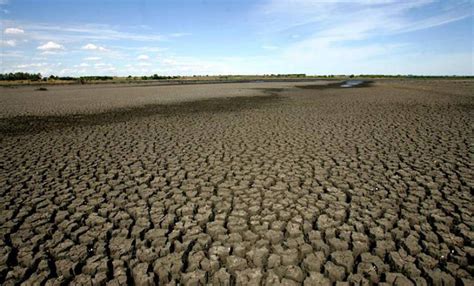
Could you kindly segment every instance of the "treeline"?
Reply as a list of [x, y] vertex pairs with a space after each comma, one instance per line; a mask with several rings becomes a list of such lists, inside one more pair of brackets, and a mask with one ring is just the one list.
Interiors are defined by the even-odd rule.
[[306, 74], [302, 73], [304, 74], [265, 74], [262, 76], [267, 77], [306, 77]]
[[107, 80], [112, 80], [115, 78], [111, 76], [84, 76], [80, 77], [60, 76], [51, 75], [48, 77], [44, 77], [39, 73], [16, 72], [14, 73], [10, 73], [0, 74], [0, 81], [11, 81], [20, 80], [41, 81], [39, 80], [47, 81], [51, 80], [72, 81], [80, 81]]
[[95, 80], [112, 80], [115, 78], [111, 76], [83, 76], [79, 78], [82, 80], [87, 80], [85, 81], [90, 80], [88, 81]]
[[115, 78], [111, 76], [90, 76], [72, 77], [68, 76], [62, 77], [52, 75], [50, 76], [49, 76], [48, 80], [60, 80], [69, 81], [78, 80], [82, 82], [83, 81], [104, 80], [112, 80]]
[[73, 77], [67, 76], [60, 77], [58, 76], [51, 75], [46, 79], [49, 80], [56, 80], [69, 81], [76, 80], [78, 79]]
[[21, 80], [25, 80], [38, 81], [42, 79], [42, 75], [39, 73], [15, 72], [17, 73], [10, 73], [0, 74], [0, 81], [8, 81]]
[[[177, 76], [161, 76], [157, 74], [155, 74], [151, 76], [142, 76], [141, 79], [144, 80], [154, 80], [169, 79], [173, 79], [180, 78]], [[128, 76], [129, 80], [131, 77], [132, 76]]]

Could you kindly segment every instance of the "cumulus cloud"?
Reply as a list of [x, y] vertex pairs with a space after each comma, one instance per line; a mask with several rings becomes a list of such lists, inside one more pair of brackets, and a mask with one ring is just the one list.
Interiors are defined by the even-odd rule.
[[99, 51], [107, 51], [107, 49], [103, 47], [95, 45], [95, 44], [90, 43], [85, 45], [81, 48], [84, 50]]
[[17, 35], [24, 34], [24, 30], [20, 28], [6, 28], [4, 31], [5, 34], [12, 35]]
[[139, 60], [149, 60], [149, 56], [147, 55], [140, 55], [136, 58]]
[[51, 41], [47, 42], [47, 43], [37, 47], [38, 50], [47, 51], [53, 51], [64, 50], [64, 46], [60, 44]]

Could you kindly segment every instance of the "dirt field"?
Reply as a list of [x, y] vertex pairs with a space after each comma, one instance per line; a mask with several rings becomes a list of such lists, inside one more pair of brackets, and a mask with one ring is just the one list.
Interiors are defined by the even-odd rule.
[[272, 285], [328, 285], [337, 281], [347, 281], [357, 285], [474, 285], [473, 161], [474, 81], [383, 80], [366, 87], [345, 89], [302, 86], [309, 84], [280, 83], [218, 84], [157, 87], [97, 86], [48, 87], [49, 91], [35, 91], [30, 87], [11, 89], [3, 88], [0, 95], [0, 284], [153, 285], [157, 284]]

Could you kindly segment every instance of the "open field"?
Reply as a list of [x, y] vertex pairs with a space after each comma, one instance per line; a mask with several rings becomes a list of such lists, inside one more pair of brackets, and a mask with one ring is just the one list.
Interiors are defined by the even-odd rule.
[[474, 80], [416, 80], [386, 79], [361, 88], [320, 87], [326, 82], [302, 83], [241, 83], [171, 86], [90, 85], [79, 86], [48, 86], [48, 91], [35, 91], [33, 87], [3, 88], [0, 97], [0, 285], [26, 284], [127, 285], [183, 284], [246, 285], [325, 285], [338, 281], [349, 281], [356, 285], [474, 285], [473, 163]]

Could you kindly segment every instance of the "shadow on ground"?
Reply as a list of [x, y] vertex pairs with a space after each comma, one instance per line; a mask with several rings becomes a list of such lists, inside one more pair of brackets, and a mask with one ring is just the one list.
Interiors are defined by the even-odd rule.
[[53, 129], [74, 126], [82, 126], [101, 125], [126, 121], [135, 118], [140, 118], [157, 115], [164, 116], [172, 116], [193, 113], [211, 113], [238, 112], [247, 109], [255, 109], [279, 99], [278, 93], [283, 89], [275, 89], [260, 89], [265, 95], [246, 97], [231, 97], [170, 104], [154, 104], [137, 107], [116, 109], [108, 112], [88, 114], [79, 114], [55, 116], [22, 116], [0, 119], [0, 135], [9, 136], [27, 134], [32, 134]]

